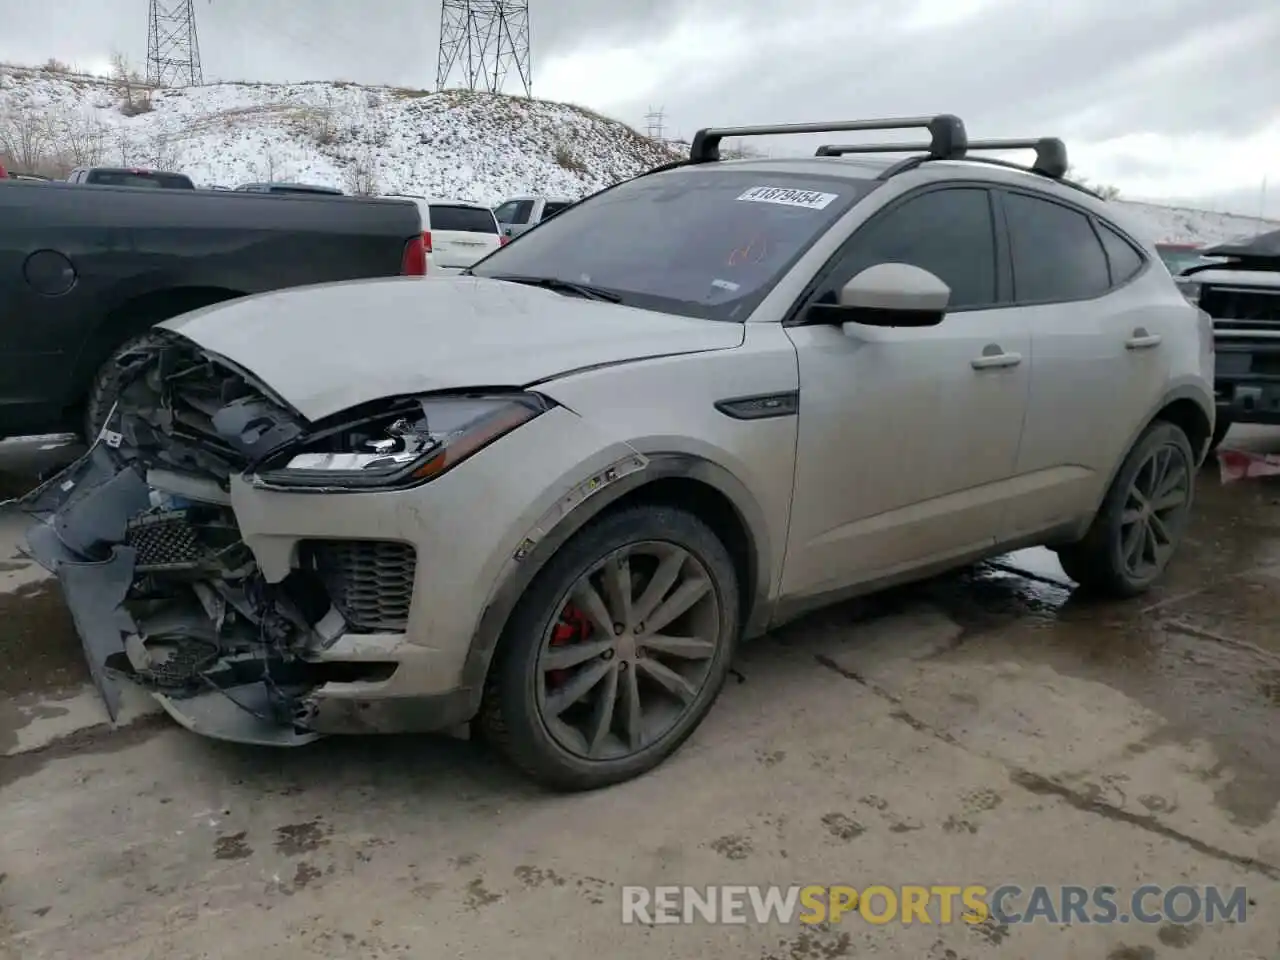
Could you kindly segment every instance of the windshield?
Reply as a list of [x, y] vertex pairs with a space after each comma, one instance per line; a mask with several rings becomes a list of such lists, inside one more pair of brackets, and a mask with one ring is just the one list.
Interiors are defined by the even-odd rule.
[[494, 214], [486, 208], [451, 205], [430, 204], [429, 209], [430, 224], [433, 231], [448, 231], [497, 234], [498, 229]]
[[877, 181], [712, 167], [683, 168], [639, 178], [595, 195], [514, 240], [472, 268], [476, 276], [552, 279], [609, 292], [622, 304], [714, 320], [743, 321], [792, 265], [853, 203], [879, 185]]

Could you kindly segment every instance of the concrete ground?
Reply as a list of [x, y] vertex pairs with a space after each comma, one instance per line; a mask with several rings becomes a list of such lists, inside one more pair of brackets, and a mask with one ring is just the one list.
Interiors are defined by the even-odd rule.
[[[1033, 550], [941, 580], [827, 611], [747, 648], [717, 708], [685, 748], [656, 772], [636, 782], [587, 796], [557, 797], [537, 792], [471, 742], [414, 738], [328, 740], [293, 752], [249, 749], [197, 739], [134, 701], [124, 727], [110, 730], [90, 688], [69, 619], [51, 583], [15, 554], [21, 523], [6, 515], [0, 536], [0, 950], [16, 958], [300, 958], [600, 957], [825, 960], [844, 958], [1099, 960], [1260, 960], [1280, 957], [1280, 920], [1274, 911], [1280, 867], [1280, 725], [1280, 487], [1256, 480], [1224, 487], [1206, 470], [1192, 533], [1164, 584], [1143, 599], [1109, 606], [1078, 602], [1050, 554]], [[834, 926], [622, 926], [620, 887], [632, 884], [1113, 884], [1126, 894], [1142, 883], [1247, 886], [1247, 922], [1128, 925], [871, 925], [856, 917]], [[28, 472], [53, 454], [31, 445], [1, 454]]]

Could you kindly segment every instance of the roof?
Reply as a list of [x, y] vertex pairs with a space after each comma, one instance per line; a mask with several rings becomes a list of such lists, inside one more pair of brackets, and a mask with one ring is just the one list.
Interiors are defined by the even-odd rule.
[[530, 201], [545, 201], [551, 203], [572, 203], [577, 202], [567, 197], [532, 194], [524, 194], [507, 197], [502, 203]]
[[[1029, 187], [1086, 208], [1101, 217], [1123, 224], [1126, 216], [1119, 209], [1089, 192], [1080, 190], [1063, 181], [1021, 168], [994, 164], [977, 159], [936, 159], [893, 177], [910, 176], [915, 183], [950, 180], [958, 177], [1012, 186]], [[785, 173], [797, 175], [845, 177], [851, 179], [876, 179], [903, 158], [880, 153], [873, 155], [856, 154], [841, 156], [805, 156], [725, 160], [671, 168], [678, 171], [754, 170], [764, 173]]]
[[428, 197], [412, 194], [385, 194], [383, 198], [394, 199], [409, 199], [422, 202], [431, 205], [437, 205], [470, 207], [487, 210], [491, 209], [486, 205], [472, 200], [451, 198]]

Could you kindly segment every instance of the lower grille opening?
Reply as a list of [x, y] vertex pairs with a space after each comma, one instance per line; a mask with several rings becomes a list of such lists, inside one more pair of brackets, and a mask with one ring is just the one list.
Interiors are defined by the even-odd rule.
[[367, 540], [307, 540], [300, 543], [299, 558], [303, 569], [314, 573], [324, 586], [334, 607], [342, 614], [352, 633], [401, 632], [407, 628], [416, 570], [416, 551], [412, 545], [395, 541]]

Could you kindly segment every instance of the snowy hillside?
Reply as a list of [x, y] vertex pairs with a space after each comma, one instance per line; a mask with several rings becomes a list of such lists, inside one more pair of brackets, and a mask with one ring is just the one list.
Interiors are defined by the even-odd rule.
[[1242, 237], [1248, 237], [1280, 228], [1280, 222], [1244, 216], [1129, 201], [1112, 201], [1122, 208], [1135, 230], [1140, 230], [1153, 240], [1159, 242], [1198, 244], [1211, 244]]
[[[576, 106], [502, 96], [452, 91], [441, 93], [333, 82], [287, 84], [226, 83], [182, 90], [152, 92], [136, 81], [121, 82], [49, 68], [0, 67], [0, 153], [9, 153], [18, 168], [58, 170], [85, 164], [134, 165], [183, 170], [199, 184], [231, 186], [253, 180], [303, 181], [340, 187], [350, 192], [413, 193], [495, 203], [514, 193], [541, 193], [580, 196], [673, 158], [674, 154], [625, 125]], [[1213, 243], [1280, 227], [1255, 218], [1120, 201], [1134, 227], [1158, 242]]]
[[[254, 180], [300, 181], [335, 186], [354, 192], [413, 193], [494, 203], [511, 194], [530, 192], [580, 196], [671, 159], [673, 154], [624, 125], [571, 105], [459, 91], [440, 93], [332, 82], [279, 85], [232, 83], [152, 93], [139, 84], [131, 90], [106, 79], [75, 74], [0, 66], [0, 152], [9, 152], [17, 168], [96, 164], [149, 166], [182, 170], [199, 185], [231, 185]], [[120, 109], [127, 97], [135, 104], [133, 111]]]

